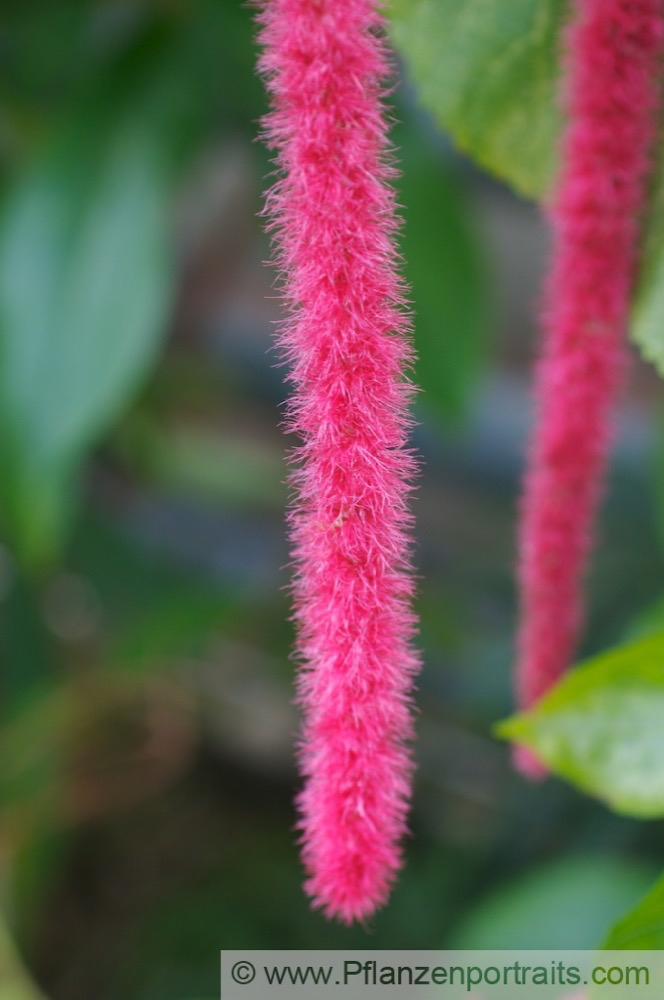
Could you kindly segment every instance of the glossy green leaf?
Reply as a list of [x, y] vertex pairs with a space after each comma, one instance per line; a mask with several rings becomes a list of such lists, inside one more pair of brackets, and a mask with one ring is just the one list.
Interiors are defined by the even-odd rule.
[[45, 562], [57, 551], [71, 506], [71, 494], [79, 460], [128, 402], [148, 368], [165, 327], [171, 282], [167, 220], [167, 172], [158, 136], [145, 127], [142, 118], [126, 118], [99, 128], [87, 117], [59, 136], [18, 180], [9, 193], [0, 220], [0, 436], [4, 512], [15, 547], [27, 563]]
[[562, 858], [530, 872], [490, 894], [474, 907], [447, 944], [454, 949], [564, 949], [568, 948], [593, 949], [605, 935], [612, 921], [638, 898], [653, 877], [650, 866], [628, 861], [619, 857], [595, 855]]
[[[389, 0], [392, 39], [404, 56], [423, 103], [432, 111], [441, 127], [451, 135], [459, 147], [486, 169], [508, 182], [520, 193], [540, 199], [547, 197], [555, 173], [562, 116], [557, 90], [560, 73], [561, 31], [569, 14], [569, 0], [547, 3], [536, 0], [425, 0]], [[642, 268], [634, 304], [631, 334], [645, 357], [664, 372], [664, 175], [661, 168], [648, 220]]]
[[531, 747], [553, 771], [604, 801], [617, 812], [644, 818], [664, 816], [664, 632], [657, 635], [597, 657], [571, 672], [531, 710], [514, 717], [496, 727], [499, 735]]

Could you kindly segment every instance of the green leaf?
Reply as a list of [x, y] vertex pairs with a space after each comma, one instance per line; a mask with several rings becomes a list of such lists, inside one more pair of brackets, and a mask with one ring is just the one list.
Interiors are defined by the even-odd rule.
[[458, 145], [487, 169], [510, 182], [525, 195], [541, 196], [548, 190], [555, 170], [557, 140], [562, 119], [555, 98], [559, 33], [568, 8], [568, 0], [545, 4], [538, 0], [446, 0], [389, 0], [391, 31], [395, 44], [406, 55], [408, 66], [424, 103], [434, 114], [439, 124], [453, 136]]
[[[403, 53], [424, 105], [431, 110], [440, 126], [452, 136], [458, 146], [489, 171], [511, 184], [519, 193], [542, 200], [549, 194], [556, 169], [558, 143], [563, 119], [557, 92], [560, 73], [561, 32], [570, 10], [569, 0], [546, 3], [538, 0], [414, 0], [389, 0], [391, 32], [395, 44]], [[644, 355], [664, 373], [664, 329], [661, 319], [664, 309], [664, 174], [660, 166], [648, 218], [641, 271], [634, 301], [631, 336]]]
[[23, 965], [4, 919], [0, 923], [0, 1000], [46, 1000], [45, 996], [34, 983]]
[[568, 857], [556, 860], [521, 877], [490, 894], [476, 905], [446, 945], [455, 949], [593, 949], [606, 934], [611, 922], [638, 898], [653, 877], [650, 866], [631, 862], [619, 857], [593, 855]]
[[153, 358], [165, 326], [170, 299], [171, 270], [167, 222], [168, 172], [159, 133], [146, 129], [143, 117], [124, 116], [99, 126], [85, 114], [48, 146], [10, 190], [0, 220], [0, 429], [3, 507], [12, 541], [26, 564], [47, 563], [57, 552], [71, 511], [74, 483], [79, 462], [131, 398]]
[[496, 727], [499, 735], [532, 748], [552, 770], [604, 801], [617, 812], [643, 818], [664, 816], [664, 632], [656, 635], [597, 657], [571, 672], [529, 711], [515, 716]]
[[660, 950], [664, 949], [664, 876], [655, 885], [636, 907], [613, 926], [603, 947], [608, 950]]
[[663, 151], [660, 141], [659, 166], [655, 180], [653, 193], [646, 217], [647, 221], [638, 283], [633, 303], [631, 336], [645, 358], [656, 366], [660, 373], [664, 375], [664, 334], [662, 322], [664, 307], [664, 168]]
[[413, 303], [416, 354], [416, 382], [424, 391], [423, 402], [428, 403], [445, 419], [461, 417], [485, 355], [490, 318], [491, 295], [480, 240], [475, 232], [462, 185], [443, 151], [432, 146], [431, 137], [411, 125], [395, 129], [394, 137], [403, 173], [397, 185], [399, 200], [403, 206], [404, 228], [401, 242], [405, 273]]

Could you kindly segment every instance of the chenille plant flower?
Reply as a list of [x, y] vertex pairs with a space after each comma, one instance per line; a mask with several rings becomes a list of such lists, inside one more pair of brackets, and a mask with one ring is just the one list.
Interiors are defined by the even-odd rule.
[[[610, 417], [626, 364], [625, 335], [638, 255], [640, 227], [647, 193], [661, 83], [660, 69], [664, 42], [664, 6], [661, 0], [577, 0], [567, 35], [566, 128], [562, 141], [560, 174], [552, 208], [554, 249], [546, 296], [543, 354], [538, 369], [536, 393], [538, 415], [525, 483], [520, 534], [520, 565], [521, 618], [517, 672], [518, 695], [522, 708], [531, 705], [559, 679], [574, 654], [583, 618], [582, 578], [591, 543], [593, 523], [601, 491], [610, 440]], [[519, 749], [516, 760], [523, 771], [535, 776], [543, 770], [531, 754]]]
[[412, 357], [394, 244], [396, 223], [381, 86], [388, 70], [380, 15], [373, 0], [264, 0], [259, 16], [263, 52], [260, 63], [273, 103], [265, 125], [268, 142], [276, 151], [279, 178], [267, 196], [266, 209], [276, 236], [288, 315], [278, 343], [289, 364], [293, 394], [288, 406], [288, 424], [302, 442], [295, 452], [294, 499], [289, 518], [295, 565], [293, 588], [300, 668], [298, 691], [305, 719], [299, 759], [305, 785], [298, 799], [307, 890], [316, 906], [347, 923], [365, 918], [384, 902], [400, 865], [411, 779], [409, 694], [418, 662], [413, 651], [408, 496], [415, 463], [407, 445], [411, 386], [406, 376]]

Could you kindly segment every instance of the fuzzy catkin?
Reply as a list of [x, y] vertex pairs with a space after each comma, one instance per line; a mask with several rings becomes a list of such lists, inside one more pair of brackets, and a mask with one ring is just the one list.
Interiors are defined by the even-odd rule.
[[298, 696], [304, 716], [299, 762], [305, 785], [298, 798], [306, 888], [315, 906], [346, 923], [367, 918], [385, 900], [400, 865], [412, 770], [408, 741], [412, 734], [410, 694], [418, 660], [411, 646], [413, 630], [408, 498], [415, 463], [408, 446], [410, 383], [405, 374], [413, 360], [394, 243], [396, 220], [381, 86], [389, 68], [382, 39], [382, 20], [373, 0], [263, 0], [260, 19], [261, 64], [273, 105], [265, 123], [268, 143], [275, 151], [280, 177], [267, 195], [266, 210], [276, 237], [288, 316], [280, 331], [279, 346], [289, 364], [292, 388], [287, 421], [302, 443], [296, 450], [290, 527], [294, 562], [294, 609], [299, 660]]
[[[610, 440], [611, 411], [623, 376], [629, 303], [635, 275], [640, 231], [650, 172], [661, 83], [660, 72], [664, 38], [663, 0], [577, 0], [567, 35], [566, 126], [561, 149], [562, 163], [552, 210], [554, 249], [546, 293], [543, 352], [536, 377], [537, 422], [529, 457], [521, 515], [519, 576], [521, 608], [517, 684], [520, 707], [529, 707], [559, 679], [574, 655], [583, 618], [583, 574], [591, 545], [593, 523], [602, 488]], [[523, 772], [536, 776], [544, 771], [531, 754], [520, 748], [516, 760]]]

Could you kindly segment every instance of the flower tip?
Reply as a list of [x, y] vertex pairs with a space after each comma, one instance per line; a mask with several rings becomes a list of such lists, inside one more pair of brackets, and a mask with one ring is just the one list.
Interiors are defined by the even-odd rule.
[[365, 889], [358, 891], [352, 886], [329, 885], [319, 890], [310, 880], [304, 887], [311, 899], [314, 906], [322, 911], [326, 918], [336, 920], [348, 928], [357, 923], [365, 927], [367, 922], [386, 902], [386, 892], [382, 891], [375, 895], [367, 893]]

